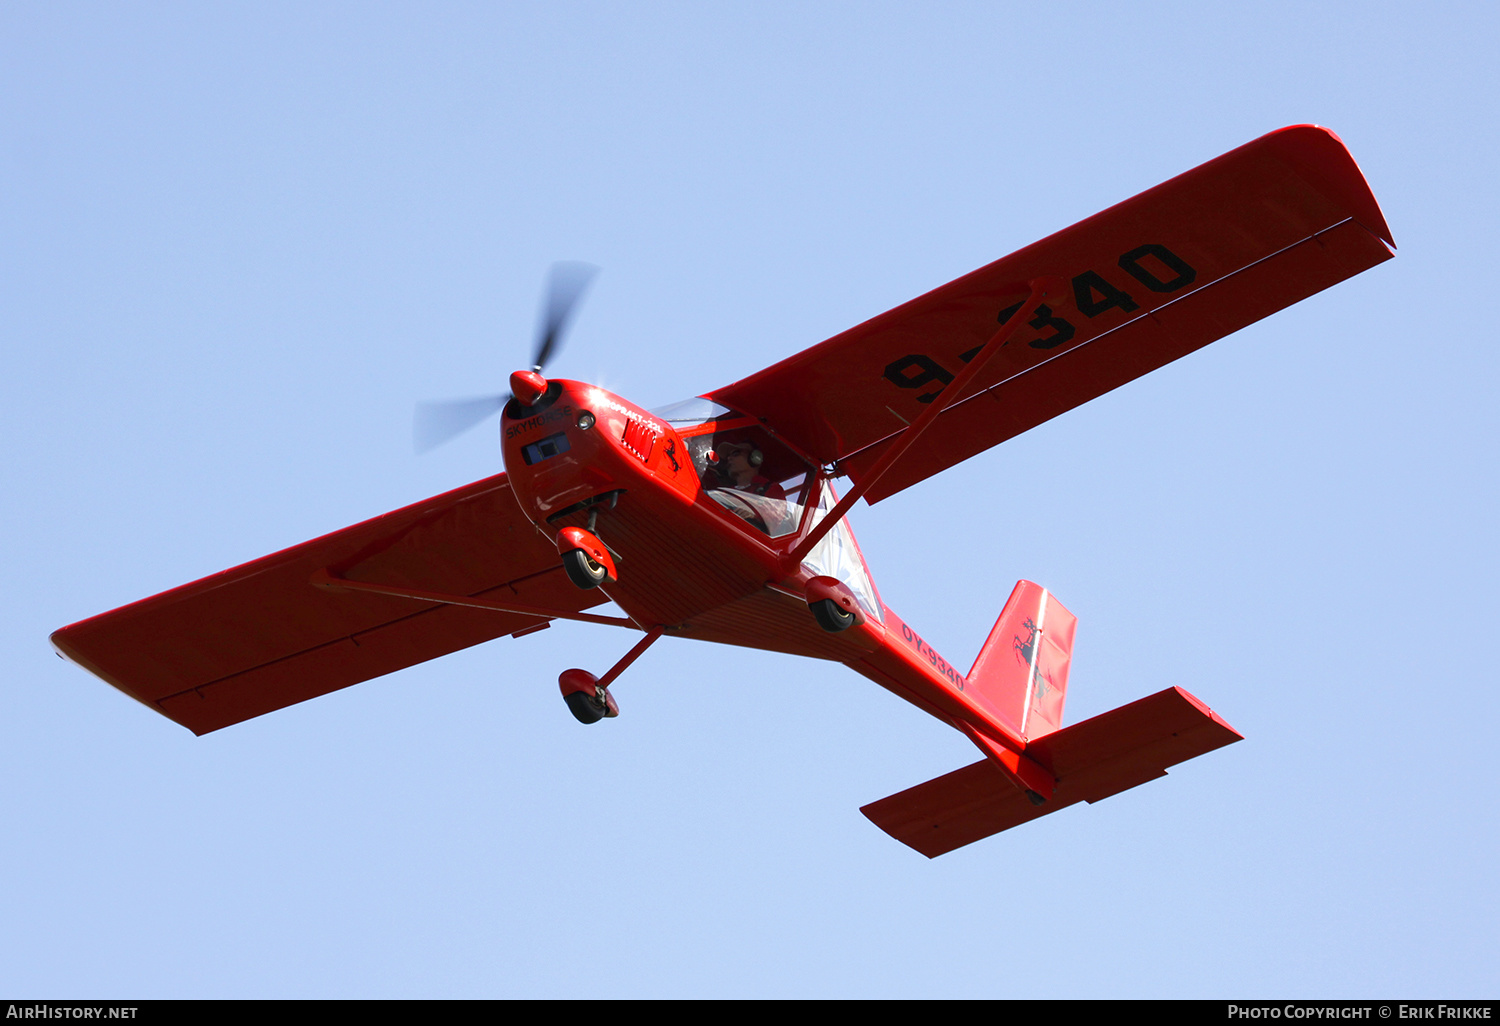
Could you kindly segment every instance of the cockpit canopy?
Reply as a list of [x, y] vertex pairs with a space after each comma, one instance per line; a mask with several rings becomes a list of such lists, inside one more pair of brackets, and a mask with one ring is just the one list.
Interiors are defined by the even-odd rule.
[[[817, 469], [780, 442], [755, 419], [700, 397], [651, 411], [657, 417], [669, 423], [683, 439], [707, 495], [755, 529], [775, 539], [795, 534], [804, 521], [817, 522], [829, 513], [837, 498], [829, 481], [820, 481]], [[814, 574], [834, 577], [849, 586], [868, 615], [882, 620], [881, 605], [847, 522], [841, 520], [805, 557], [802, 564]]]
[[802, 521], [809, 495], [816, 478], [816, 469], [779, 441], [756, 420], [703, 398], [694, 398], [650, 412], [671, 425], [681, 437], [706, 493], [749, 525], [775, 539], [794, 533]]

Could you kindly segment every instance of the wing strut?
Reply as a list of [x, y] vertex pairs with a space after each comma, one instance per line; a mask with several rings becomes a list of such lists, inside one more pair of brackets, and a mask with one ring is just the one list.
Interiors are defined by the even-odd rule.
[[856, 500], [864, 495], [935, 421], [939, 414], [961, 394], [968, 384], [1003, 346], [1020, 326], [1031, 318], [1043, 301], [1052, 295], [1062, 295], [1068, 284], [1060, 277], [1041, 277], [1025, 283], [1030, 290], [1028, 298], [998, 330], [975, 357], [944, 388], [922, 414], [890, 442], [879, 460], [784, 559], [783, 570], [791, 573], [827, 533], [845, 516]]
[[442, 604], [472, 607], [548, 619], [565, 619], [642, 630], [641, 626], [631, 619], [576, 612], [569, 612], [473, 597], [432, 592], [408, 587], [396, 587], [337, 577], [324, 568], [314, 574], [310, 582], [316, 586], [332, 590], [362, 591]]

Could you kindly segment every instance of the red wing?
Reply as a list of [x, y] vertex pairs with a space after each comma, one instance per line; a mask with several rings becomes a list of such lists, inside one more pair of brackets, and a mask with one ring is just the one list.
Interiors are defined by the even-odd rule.
[[324, 569], [344, 578], [419, 590], [499, 600], [569, 613], [606, 601], [600, 593], [580, 591], [563, 575], [557, 551], [522, 514], [503, 473], [244, 565], [58, 630], [51, 637], [59, 651], [91, 672], [196, 733], [201, 734], [504, 635], [546, 625], [545, 618], [313, 586], [313, 576]]
[[918, 416], [1027, 295], [1026, 281], [1049, 275], [1070, 280], [1072, 297], [1053, 308], [1043, 307], [980, 373], [968, 389], [864, 497], [872, 503], [1391, 257], [1392, 236], [1363, 177], [1338, 137], [1321, 127], [1297, 126], [1274, 132], [708, 396], [719, 403], [761, 418], [792, 443], [826, 464], [837, 461], [856, 482], [871, 469], [887, 442]]

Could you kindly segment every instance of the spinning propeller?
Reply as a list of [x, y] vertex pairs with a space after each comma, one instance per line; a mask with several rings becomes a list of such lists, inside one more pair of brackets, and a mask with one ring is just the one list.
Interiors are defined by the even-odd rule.
[[414, 448], [419, 453], [428, 451], [462, 434], [500, 411], [512, 397], [529, 406], [546, 390], [547, 382], [541, 375], [542, 368], [560, 350], [563, 337], [575, 307], [598, 269], [591, 265], [574, 262], [560, 262], [552, 266], [541, 311], [531, 369], [511, 374], [511, 393], [473, 398], [419, 403], [415, 411], [413, 427]]

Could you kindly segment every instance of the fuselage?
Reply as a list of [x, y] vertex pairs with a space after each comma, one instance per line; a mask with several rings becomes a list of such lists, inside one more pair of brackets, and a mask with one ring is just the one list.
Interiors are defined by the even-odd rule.
[[[651, 413], [595, 385], [555, 379], [530, 407], [512, 400], [503, 413], [501, 432], [507, 476], [523, 511], [549, 539], [565, 528], [588, 526], [613, 554], [619, 575], [600, 587], [643, 630], [661, 627], [663, 634], [839, 661], [954, 726], [963, 721], [1019, 749], [1019, 743], [965, 694], [965, 678], [880, 600], [847, 522], [838, 524], [801, 560], [790, 559], [796, 545], [835, 502], [828, 474], [752, 418], [699, 399]], [[821, 628], [807, 607], [806, 588], [813, 577], [835, 577], [857, 598], [863, 615], [853, 627], [835, 634]]]

